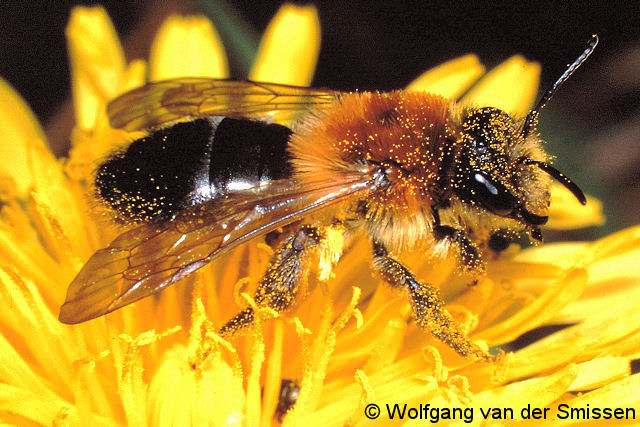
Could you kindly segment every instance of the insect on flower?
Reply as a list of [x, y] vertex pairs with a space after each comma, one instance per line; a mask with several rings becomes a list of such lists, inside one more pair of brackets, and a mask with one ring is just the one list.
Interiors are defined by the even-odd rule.
[[[98, 317], [159, 291], [199, 269], [224, 252], [254, 238], [283, 230], [278, 237], [268, 240], [276, 252], [259, 284], [254, 298], [257, 305], [284, 313], [303, 292], [312, 265], [329, 266], [318, 270], [320, 279], [327, 279], [330, 269], [356, 232], [364, 229], [373, 243], [373, 265], [384, 280], [407, 295], [417, 323], [464, 356], [485, 357], [485, 353], [467, 339], [447, 311], [436, 287], [420, 281], [391, 254], [421, 246], [455, 258], [460, 269], [481, 276], [488, 252], [501, 250], [504, 237], [525, 234], [541, 241], [540, 226], [546, 223], [552, 178], [560, 182], [583, 204], [587, 201], [578, 186], [551, 165], [535, 129], [540, 111], [560, 86], [591, 54], [599, 40], [594, 35], [585, 50], [568, 68], [525, 118], [515, 118], [494, 107], [463, 105], [433, 94], [408, 91], [347, 93], [266, 83], [198, 78], [182, 78], [150, 83], [110, 102], [107, 110], [112, 126], [129, 131], [147, 131], [149, 135], [132, 142], [124, 151], [117, 152], [97, 169], [95, 184], [97, 196], [124, 221], [135, 225], [92, 256], [70, 285], [58, 319], [65, 323], [77, 323]], [[256, 313], [248, 306], [219, 329], [224, 336], [252, 324]], [[300, 114], [290, 127], [280, 124]]]

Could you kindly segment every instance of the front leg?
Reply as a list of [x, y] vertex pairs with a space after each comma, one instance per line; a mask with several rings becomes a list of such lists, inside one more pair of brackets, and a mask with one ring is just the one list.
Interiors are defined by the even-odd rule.
[[459, 257], [464, 268], [470, 271], [482, 271], [484, 266], [477, 248], [464, 234], [464, 233], [450, 226], [436, 225], [433, 229], [434, 235], [437, 240], [441, 240], [448, 238], [457, 243], [459, 250]]
[[[265, 274], [259, 283], [253, 299], [258, 307], [271, 308], [280, 314], [291, 307], [303, 291], [307, 269], [309, 249], [321, 240], [315, 227], [303, 226], [283, 241], [273, 257]], [[219, 330], [220, 336], [228, 336], [243, 328], [250, 326], [255, 321], [255, 311], [250, 305], [238, 313]]]
[[410, 301], [417, 324], [424, 329], [429, 331], [440, 340], [452, 348], [463, 357], [473, 357], [477, 359], [491, 360], [490, 356], [479, 347], [471, 342], [460, 329], [456, 322], [444, 307], [445, 303], [440, 296], [439, 290], [431, 284], [418, 282], [413, 274], [399, 262], [390, 257], [385, 247], [378, 242], [374, 242], [374, 253], [373, 264], [383, 277], [392, 287], [406, 290]]
[[465, 270], [473, 272], [480, 272], [484, 271], [485, 266], [480, 255], [479, 254], [478, 247], [468, 239], [464, 232], [448, 225], [441, 225], [438, 210], [434, 208], [433, 211], [434, 217], [433, 232], [436, 240], [442, 240], [447, 238], [456, 243], [459, 249], [459, 258], [461, 263]]

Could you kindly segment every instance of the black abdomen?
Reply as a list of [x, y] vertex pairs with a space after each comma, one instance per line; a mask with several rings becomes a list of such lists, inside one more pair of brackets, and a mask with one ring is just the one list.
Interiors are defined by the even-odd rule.
[[292, 173], [286, 148], [291, 130], [285, 126], [241, 118], [207, 117], [177, 124], [156, 131], [148, 136], [132, 142], [125, 151], [117, 153], [98, 168], [95, 180], [97, 195], [122, 216], [128, 219], [143, 221], [168, 219], [181, 210], [229, 192], [249, 188], [267, 180], [287, 178]]

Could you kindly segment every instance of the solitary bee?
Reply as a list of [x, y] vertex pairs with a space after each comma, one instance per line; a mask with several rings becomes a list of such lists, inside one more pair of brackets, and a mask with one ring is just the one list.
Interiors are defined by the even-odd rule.
[[[463, 105], [433, 94], [407, 91], [346, 93], [266, 83], [198, 78], [181, 78], [151, 83], [113, 100], [106, 109], [112, 126], [129, 131], [149, 131], [148, 136], [138, 139], [103, 163], [95, 174], [96, 195], [122, 219], [136, 225], [93, 255], [71, 283], [58, 319], [65, 323], [77, 323], [101, 316], [159, 291], [204, 266], [223, 253], [251, 239], [282, 231], [280, 238], [268, 239], [276, 251], [254, 295], [256, 305], [284, 313], [303, 292], [311, 265], [320, 265], [319, 278], [325, 280], [355, 231], [365, 230], [372, 242], [373, 266], [385, 281], [408, 295], [416, 322], [464, 356], [485, 357], [483, 352], [468, 340], [445, 309], [437, 287], [420, 281], [391, 254], [421, 246], [445, 256], [455, 256], [461, 270], [482, 275], [488, 251], [498, 250], [503, 236], [526, 234], [541, 241], [540, 227], [547, 221], [550, 182], [555, 178], [583, 204], [587, 201], [578, 186], [552, 166], [535, 129], [540, 111], [560, 86], [591, 54], [599, 40], [594, 35], [586, 48], [525, 118], [515, 118], [496, 108]], [[252, 324], [257, 313], [248, 306], [219, 329], [224, 336]], [[280, 124], [297, 115], [301, 116], [289, 127]]]

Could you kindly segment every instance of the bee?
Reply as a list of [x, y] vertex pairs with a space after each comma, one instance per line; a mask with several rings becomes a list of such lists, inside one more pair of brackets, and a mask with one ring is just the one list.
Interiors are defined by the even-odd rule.
[[[599, 39], [594, 35], [584, 50], [526, 117], [519, 118], [493, 107], [466, 105], [429, 93], [400, 91], [347, 93], [267, 83], [199, 78], [181, 78], [150, 83], [114, 99], [106, 109], [113, 128], [148, 132], [98, 167], [95, 180], [96, 196], [132, 227], [92, 256], [71, 283], [58, 319], [70, 324], [96, 318], [158, 292], [204, 266], [222, 254], [252, 239], [282, 230], [281, 238], [273, 239], [274, 255], [259, 283], [254, 298], [256, 305], [284, 313], [305, 293], [306, 277], [315, 265], [320, 280], [325, 280], [352, 237], [362, 229], [372, 242], [373, 267], [390, 286], [403, 292], [410, 301], [416, 323], [464, 356], [486, 358], [485, 352], [468, 340], [444, 306], [436, 286], [421, 281], [393, 255], [420, 246], [437, 254], [455, 257], [460, 270], [482, 275], [488, 253], [502, 249], [504, 237], [525, 234], [542, 241], [540, 228], [547, 220], [551, 180], [560, 182], [583, 204], [587, 203], [581, 188], [551, 165], [536, 129], [539, 113], [556, 91], [593, 51]], [[218, 330], [224, 337], [253, 324], [256, 311], [249, 305]]]

